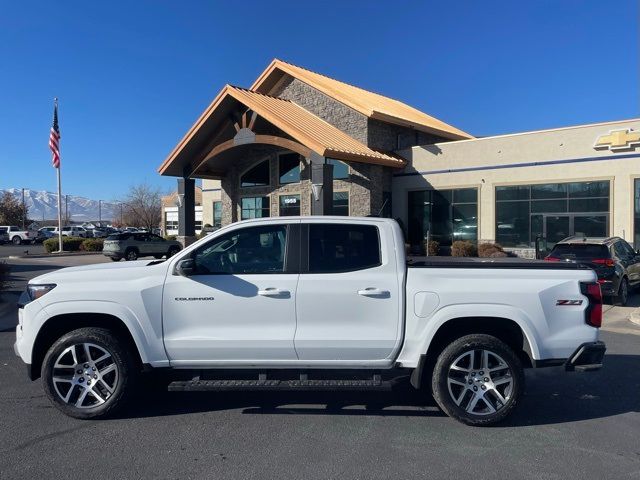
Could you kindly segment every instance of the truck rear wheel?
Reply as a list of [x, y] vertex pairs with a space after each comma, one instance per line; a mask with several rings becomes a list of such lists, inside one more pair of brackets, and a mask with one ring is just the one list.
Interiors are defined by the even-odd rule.
[[524, 370], [520, 360], [511, 348], [495, 337], [484, 334], [473, 334], [459, 338], [444, 349], [438, 358], [433, 372], [432, 385], [434, 398], [443, 411], [460, 422], [474, 426], [485, 426], [497, 423], [505, 419], [514, 409], [524, 390]]
[[41, 372], [45, 392], [52, 403], [64, 413], [74, 418], [85, 419], [101, 418], [111, 415], [124, 405], [132, 391], [138, 371], [132, 353], [111, 331], [100, 328], [81, 328], [68, 333], [56, 341], [49, 350], [44, 359]]

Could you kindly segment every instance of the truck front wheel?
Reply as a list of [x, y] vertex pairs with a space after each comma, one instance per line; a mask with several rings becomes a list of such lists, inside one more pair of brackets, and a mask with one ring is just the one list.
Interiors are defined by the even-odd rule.
[[111, 331], [100, 328], [81, 328], [70, 332], [58, 339], [48, 351], [44, 359], [41, 371], [45, 393], [55, 406], [64, 413], [74, 418], [89, 419], [105, 417], [114, 413], [123, 406], [132, 391], [137, 370], [132, 353]]
[[445, 413], [463, 423], [474, 426], [483, 426], [495, 424], [505, 419], [514, 409], [524, 390], [524, 371], [521, 361], [510, 347], [495, 337], [484, 334], [474, 334], [459, 338], [444, 349], [438, 358], [433, 372], [432, 385], [434, 398]]

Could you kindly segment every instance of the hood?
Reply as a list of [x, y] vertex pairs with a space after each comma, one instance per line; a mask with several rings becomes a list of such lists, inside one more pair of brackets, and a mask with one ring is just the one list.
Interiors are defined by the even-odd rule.
[[37, 277], [29, 281], [30, 284], [56, 283], [62, 280], [84, 280], [105, 278], [103, 276], [116, 277], [131, 278], [132, 273], [132, 269], [139, 269], [141, 274], [148, 268], [158, 267], [162, 265], [166, 265], [166, 261], [152, 260], [140, 260], [136, 261], [131, 261], [95, 264], [63, 268]]

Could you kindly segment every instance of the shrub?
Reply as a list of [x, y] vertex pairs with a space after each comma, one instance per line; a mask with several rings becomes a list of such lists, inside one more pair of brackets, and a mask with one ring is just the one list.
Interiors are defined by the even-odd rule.
[[[85, 239], [78, 237], [71, 237], [63, 236], [63, 249], [66, 251], [76, 251], [80, 250], [80, 246]], [[43, 242], [43, 246], [48, 253], [51, 253], [59, 250], [58, 237], [48, 239]]]
[[167, 240], [176, 240], [177, 238], [177, 236], [175, 235], [166, 235], [163, 237]]
[[[88, 238], [83, 241], [80, 245], [80, 250], [84, 251], [93, 252], [98, 252], [102, 251], [104, 241], [100, 238]], [[64, 240], [63, 243], [64, 246]]]
[[456, 241], [452, 243], [451, 251], [451, 255], [455, 257], [472, 257], [477, 256], [477, 249], [475, 244], [469, 241]]
[[510, 255], [506, 252], [502, 251], [496, 251], [492, 253], [488, 256], [491, 258], [502, 258], [507, 257]]
[[430, 240], [429, 239], [428, 244], [426, 240], [424, 242], [424, 246], [425, 250], [429, 257], [430, 256], [437, 256], [439, 253], [440, 243], [434, 240]]
[[496, 243], [483, 243], [478, 246], [478, 257], [492, 257], [494, 253], [505, 253], [505, 255], [498, 255], [501, 256], [507, 256], [502, 247], [502, 246]]
[[10, 266], [5, 263], [7, 262], [1, 261], [0, 264], [0, 291], [4, 289], [9, 286], [8, 279], [10, 271]]

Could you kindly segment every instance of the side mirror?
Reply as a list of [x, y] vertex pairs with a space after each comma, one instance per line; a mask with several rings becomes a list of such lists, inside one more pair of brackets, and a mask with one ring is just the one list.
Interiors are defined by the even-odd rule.
[[187, 277], [191, 275], [195, 272], [195, 263], [193, 259], [189, 258], [185, 259], [179, 261], [175, 267], [176, 273], [182, 276]]

